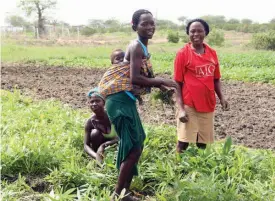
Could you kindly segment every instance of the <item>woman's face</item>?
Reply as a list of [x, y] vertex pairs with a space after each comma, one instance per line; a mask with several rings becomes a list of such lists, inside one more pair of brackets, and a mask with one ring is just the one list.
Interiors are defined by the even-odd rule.
[[203, 25], [199, 22], [193, 22], [190, 26], [189, 31], [189, 35], [190, 41], [191, 41], [193, 45], [200, 45], [202, 44], [205, 37], [205, 30]]
[[140, 17], [138, 25], [136, 30], [139, 36], [143, 38], [151, 39], [153, 37], [155, 30], [155, 22], [152, 15], [148, 13], [144, 14], [143, 13]]
[[104, 111], [104, 107], [105, 103], [104, 102], [101, 98], [96, 95], [93, 94], [88, 100], [88, 104], [91, 110], [95, 113], [103, 112]]

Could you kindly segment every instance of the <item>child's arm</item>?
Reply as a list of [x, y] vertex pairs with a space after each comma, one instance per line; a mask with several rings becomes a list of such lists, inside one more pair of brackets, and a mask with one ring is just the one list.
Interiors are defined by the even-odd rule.
[[93, 150], [91, 146], [90, 148], [90, 135], [93, 128], [93, 126], [90, 120], [91, 119], [89, 119], [86, 124], [85, 127], [84, 144], [84, 149], [88, 155], [97, 160], [101, 162], [102, 161], [102, 157]]
[[101, 156], [103, 156], [105, 149], [105, 148], [114, 144], [118, 143], [119, 140], [118, 137], [114, 137], [116, 138], [110, 141], [108, 141], [100, 145], [100, 147], [98, 149], [97, 154]]
[[118, 143], [119, 140], [118, 137], [115, 137], [113, 140], [105, 142], [104, 145], [104, 147], [107, 147], [112, 145]]

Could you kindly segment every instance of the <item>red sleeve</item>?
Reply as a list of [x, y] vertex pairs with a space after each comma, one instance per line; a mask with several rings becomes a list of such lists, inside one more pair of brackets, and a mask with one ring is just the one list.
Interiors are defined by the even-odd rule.
[[177, 54], [174, 61], [174, 80], [178, 82], [183, 82], [184, 80], [185, 64], [186, 58], [184, 57], [184, 53], [181, 49]]
[[214, 79], [220, 79], [221, 78], [220, 67], [217, 55], [215, 51], [214, 52], [215, 60], [216, 64], [214, 74]]

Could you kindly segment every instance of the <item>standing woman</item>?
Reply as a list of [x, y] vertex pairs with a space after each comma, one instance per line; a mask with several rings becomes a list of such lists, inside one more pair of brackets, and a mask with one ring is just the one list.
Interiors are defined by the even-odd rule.
[[215, 92], [216, 93], [220, 101], [223, 110], [229, 110], [229, 104], [225, 99], [221, 89], [221, 83], [220, 79], [221, 77], [219, 63], [217, 56], [216, 51], [209, 46], [204, 42], [204, 38], [209, 34], [209, 26], [203, 19], [196, 19], [189, 21], [185, 30], [191, 41], [178, 51], [174, 63], [174, 80], [180, 85], [182, 94], [182, 99], [188, 120], [188, 122], [184, 123], [178, 121], [177, 126], [178, 141], [177, 148], [177, 152], [181, 152], [187, 149], [189, 143], [196, 143], [199, 148], [205, 148], [207, 143], [212, 143], [214, 140], [214, 113], [216, 102]]
[[[129, 189], [133, 176], [138, 174], [137, 165], [143, 149], [143, 143], [145, 139], [145, 133], [136, 106], [136, 95], [147, 93], [151, 92], [151, 87], [160, 87], [164, 86], [176, 88], [179, 90], [179, 86], [174, 80], [159, 78], [155, 78], [152, 69], [150, 61], [150, 56], [147, 49], [148, 40], [152, 38], [155, 31], [155, 22], [152, 13], [147, 10], [142, 9], [135, 12], [132, 17], [132, 29], [137, 33], [138, 39], [132, 41], [127, 48], [124, 59], [124, 63], [118, 66], [112, 67], [104, 74], [99, 84], [100, 93], [106, 98], [106, 109], [110, 120], [114, 126], [120, 140], [117, 161], [117, 167], [119, 170], [118, 180], [116, 185], [113, 199], [119, 196], [123, 188]], [[134, 197], [128, 195], [124, 200], [134, 200]], [[177, 99], [181, 99], [179, 95]]]

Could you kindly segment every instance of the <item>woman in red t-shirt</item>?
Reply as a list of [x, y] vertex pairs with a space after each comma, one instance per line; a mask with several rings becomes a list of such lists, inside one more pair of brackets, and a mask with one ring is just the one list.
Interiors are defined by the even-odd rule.
[[203, 19], [195, 19], [188, 22], [186, 29], [186, 31], [191, 41], [178, 51], [174, 63], [174, 79], [181, 86], [182, 98], [184, 104], [184, 108], [188, 121], [184, 123], [178, 119], [177, 126], [178, 142], [177, 147], [177, 151], [180, 152], [187, 149], [189, 143], [196, 143], [198, 147], [205, 148], [207, 143], [212, 143], [214, 140], [214, 111], [216, 103], [215, 92], [220, 100], [223, 110], [229, 110], [229, 104], [225, 99], [221, 90], [220, 73], [219, 64], [216, 51], [209, 46], [204, 42], [204, 38], [209, 34], [209, 26]]

